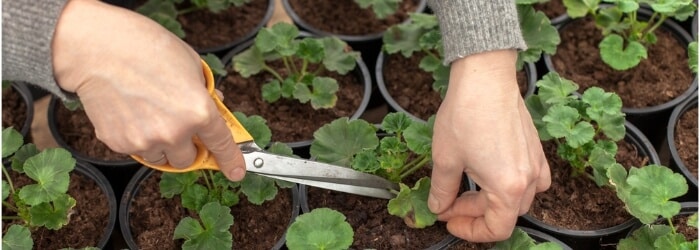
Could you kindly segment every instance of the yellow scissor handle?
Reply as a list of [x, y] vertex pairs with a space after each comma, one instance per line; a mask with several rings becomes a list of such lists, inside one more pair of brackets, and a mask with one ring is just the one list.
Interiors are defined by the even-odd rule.
[[[220, 114], [224, 119], [236, 143], [248, 142], [254, 140], [248, 132], [240, 123], [233, 114], [223, 103], [216, 93], [214, 86], [214, 77], [210, 68], [203, 59], [202, 62], [203, 72], [205, 77], [207, 90], [214, 101], [217, 108]], [[197, 154], [194, 163], [186, 168], [175, 168], [167, 163], [164, 165], [154, 165], [144, 160], [141, 156], [132, 155], [130, 156], [143, 165], [162, 171], [167, 172], [179, 173], [202, 169], [207, 169], [218, 170], [220, 169], [213, 156], [201, 141], [197, 137], [193, 137], [193, 141], [197, 149]]]

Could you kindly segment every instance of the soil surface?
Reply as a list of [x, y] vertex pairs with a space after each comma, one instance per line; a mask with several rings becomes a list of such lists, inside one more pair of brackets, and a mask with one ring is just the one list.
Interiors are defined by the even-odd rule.
[[550, 20], [559, 17], [564, 14], [566, 14], [566, 8], [562, 1], [563, 0], [551, 0], [545, 3], [540, 3], [534, 4], [534, 8], [537, 10], [542, 11]]
[[674, 227], [676, 227], [677, 232], [683, 234], [688, 242], [689, 241], [690, 241], [698, 239], [698, 229], [694, 227], [690, 226], [688, 226], [688, 221], [691, 214], [683, 214], [672, 218], [672, 220]]
[[593, 86], [598, 86], [609, 92], [615, 92], [622, 98], [624, 108], [639, 108], [655, 106], [669, 101], [680, 95], [688, 89], [692, 82], [694, 77], [688, 66], [687, 46], [674, 37], [672, 33], [661, 27], [656, 32], [658, 39], [657, 43], [648, 48], [648, 58], [642, 61], [637, 67], [624, 71], [615, 71], [601, 60], [598, 45], [602, 38], [601, 31], [596, 28], [591, 18], [581, 18], [567, 24], [560, 30], [561, 42], [555, 55], [552, 56], [554, 67], [560, 75], [579, 84], [581, 93], [586, 89]]
[[[76, 205], [73, 209], [69, 222], [70, 223], [58, 230], [51, 230], [44, 228], [40, 228], [32, 232], [32, 237], [34, 241], [34, 249], [54, 249], [71, 248], [78, 249], [86, 247], [96, 247], [102, 238], [109, 221], [110, 211], [108, 198], [95, 181], [76, 172], [70, 173], [70, 182], [68, 192], [69, 195], [76, 200]], [[19, 187], [36, 183], [25, 175], [21, 175], [14, 171], [9, 172], [15, 187]], [[3, 223], [3, 236], [9, 226], [19, 222], [14, 220], [13, 222]], [[16, 214], [3, 207], [3, 216]], [[15, 204], [10, 195], [9, 200], [11, 204]]]
[[[288, 1], [295, 14], [305, 22], [315, 28], [321, 30], [331, 33], [341, 35], [365, 35], [374, 34], [382, 32], [391, 26], [402, 22], [408, 19], [408, 13], [416, 11], [419, 1], [415, 0], [403, 0], [398, 10], [392, 15], [382, 20], [376, 17], [371, 9], [363, 9], [353, 0], [336, 0], [332, 1], [322, 0], [282, 0]], [[353, 20], [349, 23], [347, 20]]]
[[697, 180], [698, 176], [698, 108], [694, 108], [688, 110], [682, 114], [675, 128], [674, 142], [680, 157], [683, 161], [683, 163]]
[[[168, 199], [160, 197], [159, 184], [161, 172], [154, 172], [140, 184], [138, 193], [133, 198], [129, 208], [130, 220], [130, 227], [134, 240], [140, 249], [181, 249], [184, 240], [172, 240], [175, 228], [181, 219], [188, 216], [196, 218], [196, 214], [182, 207], [179, 196]], [[271, 249], [281, 238], [286, 230], [292, 216], [292, 199], [291, 191], [287, 189], [280, 189], [275, 199], [265, 202], [260, 206], [249, 203], [245, 196], [241, 195], [240, 203], [230, 208], [234, 219], [234, 223], [230, 230], [233, 236], [233, 248], [238, 249]]]
[[21, 131], [26, 121], [27, 117], [27, 106], [25, 101], [17, 90], [13, 87], [8, 87], [2, 91], [2, 128], [14, 127], [17, 131]]
[[112, 150], [104, 143], [97, 139], [94, 127], [88, 118], [84, 110], [80, 109], [74, 111], [70, 111], [59, 101], [55, 106], [55, 121], [48, 121], [55, 123], [60, 136], [70, 148], [86, 156], [100, 160], [109, 161], [116, 161], [133, 159], [129, 155], [118, 153]]
[[[432, 74], [423, 70], [418, 67], [420, 60], [424, 57], [424, 53], [414, 53], [412, 56], [407, 58], [400, 54], [385, 55], [384, 59], [383, 76], [384, 83], [389, 94], [396, 104], [397, 104], [409, 113], [421, 119], [426, 120], [432, 115], [436, 114], [442, 100], [439, 93], [432, 88], [433, 81]], [[521, 95], [525, 94], [528, 86], [527, 75], [524, 70], [517, 73], [517, 79]]]
[[[261, 86], [275, 78], [270, 74], [265, 72], [246, 78], [235, 72], [229, 64], [227, 76], [217, 83], [217, 87], [223, 94], [224, 98], [223, 103], [232, 111], [239, 111], [249, 116], [258, 115], [264, 118], [272, 132], [272, 141], [276, 141], [288, 143], [312, 140], [314, 132], [323, 125], [341, 117], [351, 117], [359, 108], [364, 95], [364, 84], [360, 74], [356, 74], [361, 69], [357, 68], [344, 76], [333, 72], [325, 71], [318, 75], [335, 78], [338, 82], [339, 88], [337, 93], [338, 99], [334, 108], [314, 110], [309, 103], [304, 104], [295, 100], [282, 98], [271, 104], [263, 100], [261, 93]], [[278, 62], [267, 62], [270, 66], [276, 69], [283, 77], [287, 76], [282, 63]], [[313, 72], [317, 67], [310, 65], [309, 71]]]
[[[622, 224], [633, 217], [628, 213], [612, 188], [606, 187], [599, 188], [593, 181], [583, 176], [577, 178], [571, 177], [571, 166], [556, 154], [556, 144], [551, 141], [547, 141], [542, 143], [551, 171], [552, 186], [546, 191], [537, 194], [528, 214], [546, 224], [574, 230], [592, 230], [606, 228]], [[640, 155], [635, 146], [623, 141], [618, 143], [618, 152], [616, 156], [617, 162], [626, 167], [632, 166], [637, 167], [647, 165], [648, 158]]]
[[[186, 34], [184, 40], [196, 50], [208, 49], [233, 43], [238, 40], [243, 38], [258, 27], [264, 25], [263, 20], [268, 9], [269, 4], [269, 0], [252, 0], [251, 2], [238, 7], [233, 6], [218, 13], [214, 13], [205, 10], [192, 12], [178, 16], [178, 20], [181, 24]], [[146, 2], [145, 0], [135, 0], [132, 9], [134, 9]], [[187, 1], [177, 8], [181, 10], [189, 7]]]

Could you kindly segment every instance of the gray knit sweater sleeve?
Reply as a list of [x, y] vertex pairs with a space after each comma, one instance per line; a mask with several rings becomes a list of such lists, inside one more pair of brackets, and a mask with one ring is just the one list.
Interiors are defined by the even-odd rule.
[[477, 53], [501, 49], [513, 49], [523, 50], [527, 47], [521, 35], [516, 7], [514, 0], [429, 0], [429, 5], [434, 12], [438, 19], [443, 40], [445, 56], [444, 63], [448, 64], [457, 59]]
[[64, 99], [69, 94], [61, 90], [54, 79], [51, 46], [54, 33], [58, 19], [65, 5], [68, 0], [7, 0], [2, 2], [2, 79], [6, 80], [27, 82], [41, 87]]

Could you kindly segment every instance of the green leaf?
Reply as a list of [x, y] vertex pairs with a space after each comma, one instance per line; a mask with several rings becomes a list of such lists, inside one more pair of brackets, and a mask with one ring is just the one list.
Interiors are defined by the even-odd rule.
[[618, 141], [623, 139], [626, 133], [626, 129], [624, 125], [625, 120], [623, 112], [615, 115], [610, 115], [606, 114], [602, 117], [597, 120], [598, 126], [603, 132], [607, 137], [615, 141]]
[[632, 214], [644, 223], [649, 224], [655, 220], [658, 215], [664, 218], [671, 218], [680, 212], [680, 204], [672, 199], [683, 195], [688, 191], [688, 186], [683, 176], [674, 172], [666, 167], [658, 165], [649, 165], [641, 168], [634, 168], [630, 169], [627, 179], [630, 189], [630, 194], [629, 201], [625, 201]]
[[562, 0], [567, 10], [567, 14], [573, 18], [577, 18], [586, 16], [589, 13], [598, 9], [599, 7], [600, 0]]
[[2, 180], [2, 200], [5, 201], [9, 195], [10, 193], [10, 187], [9, 183], [5, 180]]
[[433, 225], [437, 219], [437, 216], [430, 211], [427, 204], [427, 200], [430, 188], [430, 178], [424, 177], [418, 180], [414, 188], [410, 188], [403, 183], [399, 183], [400, 187], [400, 191], [396, 198], [390, 200], [387, 206], [390, 214], [402, 217], [409, 227], [414, 228], [422, 228]]
[[319, 63], [324, 57], [324, 52], [323, 43], [316, 39], [312, 38], [303, 38], [298, 44], [298, 49], [295, 55], [302, 59], [306, 60], [312, 63]]
[[2, 157], [3, 159], [11, 155], [17, 151], [24, 143], [24, 139], [20, 132], [15, 129], [11, 127], [3, 128], [2, 135]]
[[551, 23], [549, 18], [542, 12], [535, 10], [533, 6], [527, 5], [519, 5], [518, 9], [520, 26], [523, 38], [527, 46], [527, 50], [519, 52], [519, 56], [524, 62], [533, 63], [539, 60], [542, 52], [551, 55], [556, 53], [556, 49], [560, 41], [560, 37], [556, 28]]
[[556, 105], [551, 107], [547, 113], [542, 119], [546, 124], [546, 128], [548, 133], [552, 136], [556, 138], [561, 138], [569, 136], [573, 133], [573, 129], [578, 121], [580, 120], [580, 116], [577, 110], [571, 107], [567, 106], [560, 105]]
[[176, 18], [166, 13], [160, 12], [152, 13], [146, 16], [158, 23], [181, 39], [186, 37], [186, 34], [182, 26], [177, 20]]
[[386, 114], [383, 119], [381, 125], [382, 130], [388, 133], [393, 134], [402, 134], [404, 130], [406, 130], [413, 122], [411, 118], [405, 113], [401, 112], [391, 112]]
[[376, 128], [371, 124], [363, 120], [354, 120], [350, 121], [346, 116], [335, 120], [328, 124], [326, 124], [314, 132], [314, 140], [310, 147], [310, 155], [316, 160], [336, 165], [349, 167], [354, 155], [367, 149], [375, 149], [379, 144], [379, 140], [376, 135]]
[[353, 241], [354, 233], [352, 228], [342, 213], [328, 208], [317, 208], [308, 213], [300, 214], [286, 231], [286, 246], [291, 250], [324, 249], [329, 250], [340, 249], [349, 249]]
[[260, 205], [267, 200], [271, 200], [274, 199], [278, 191], [275, 185], [275, 181], [273, 179], [254, 174], [247, 174], [244, 178], [241, 184], [241, 190], [247, 197], [250, 202], [257, 205]]
[[423, 50], [419, 41], [423, 35], [433, 30], [439, 29], [437, 19], [433, 14], [413, 13], [410, 16], [410, 22], [406, 23], [403, 23], [389, 27], [385, 32], [383, 36], [383, 48], [387, 53], [392, 54], [399, 52], [405, 57], [410, 57], [415, 52]]
[[440, 97], [444, 100], [448, 87], [450, 72], [450, 68], [444, 65], [445, 64], [440, 64], [436, 71], [434, 71], [432, 75], [434, 80], [432, 87], [436, 92], [440, 93]]
[[[442, 36], [439, 29], [434, 28], [430, 28], [424, 33], [420, 37], [418, 41], [419, 45], [423, 50], [428, 51], [435, 51], [433, 50], [441, 51], [442, 47]], [[442, 53], [439, 53], [439, 58], [443, 58]]]
[[696, 41], [692, 41], [688, 46], [688, 59], [689, 57], [688, 63], [690, 68], [692, 72], [697, 74], [698, 70], [698, 42]]
[[212, 201], [210, 195], [209, 189], [208, 189], [202, 185], [198, 184], [194, 184], [189, 186], [184, 190], [180, 196], [182, 206], [188, 209], [196, 211], [200, 210], [204, 205]]
[[336, 93], [339, 88], [337, 81], [335, 79], [327, 77], [317, 77], [313, 79], [312, 87], [313, 85], [313, 90], [311, 94], [311, 106], [315, 109], [330, 108], [334, 107], [337, 101]]
[[372, 10], [376, 17], [380, 19], [384, 19], [389, 16], [393, 14], [398, 10], [401, 0], [354, 0], [360, 7], [365, 9], [371, 6]]
[[441, 59], [431, 55], [425, 55], [427, 56], [423, 57], [419, 63], [419, 68], [427, 72], [433, 72], [439, 69], [442, 64], [442, 63]]
[[698, 213], [696, 212], [688, 218], [687, 222], [689, 226], [696, 228], [698, 227]]
[[232, 249], [232, 236], [229, 230], [233, 223], [233, 217], [230, 213], [230, 209], [215, 202], [211, 202], [204, 205], [199, 212], [199, 217], [202, 223], [191, 217], [187, 217], [182, 219], [175, 229], [173, 239], [184, 239], [183, 249]]
[[420, 122], [414, 122], [405, 130], [404, 136], [407, 145], [409, 149], [419, 155], [427, 155], [431, 154], [432, 150], [432, 140], [433, 128], [431, 124], [424, 123]]
[[360, 56], [359, 52], [353, 51], [346, 51], [348, 48], [347, 44], [341, 40], [335, 37], [326, 37], [319, 40], [323, 43], [323, 47], [325, 52], [323, 60], [323, 64], [326, 69], [336, 72], [342, 75], [345, 75], [356, 67], [357, 60]]
[[618, 162], [616, 160], [614, 154], [609, 154], [604, 148], [595, 147], [591, 152], [588, 160], [593, 170], [594, 180], [598, 186], [603, 186], [609, 183], [609, 179], [607, 175], [608, 169]]
[[265, 53], [274, 51], [283, 56], [289, 56], [293, 55], [297, 52], [299, 44], [294, 42], [295, 38], [299, 35], [299, 30], [295, 25], [283, 22], [279, 22], [270, 27], [261, 29], [258, 33], [255, 39], [255, 47], [259, 49], [261, 52]]
[[553, 138], [546, 130], [546, 122], [542, 121], [542, 118], [546, 115], [548, 108], [546, 104], [542, 102], [539, 95], [532, 95], [527, 97], [525, 101], [526, 106], [530, 114], [534, 124], [538, 132], [539, 137], [541, 141], [547, 141]]
[[29, 143], [19, 148], [14, 154], [11, 158], [12, 159], [11, 166], [12, 164], [12, 169], [20, 173], [24, 173], [24, 165], [27, 159], [39, 154], [41, 152], [37, 148], [35, 144]]
[[667, 234], [659, 237], [654, 243], [655, 250], [656, 249], [681, 249], [682, 244], [686, 242], [686, 241], [685, 237], [681, 234]]
[[206, 0], [206, 6], [209, 11], [213, 13], [218, 13], [230, 7], [228, 1], [224, 0]]
[[192, 171], [193, 172], [177, 173], [162, 173], [161, 178], [159, 182], [159, 189], [162, 197], [167, 198], [171, 198], [182, 193], [189, 187], [195, 184], [200, 176], [200, 172]]
[[205, 61], [212, 71], [214, 75], [222, 76], [226, 76], [227, 72], [223, 63], [216, 55], [211, 53], [207, 53], [206, 55], [201, 56], [201, 58]]
[[379, 159], [376, 153], [372, 150], [364, 150], [364, 151], [357, 153], [352, 160], [352, 168], [356, 170], [368, 173], [373, 173], [380, 169], [380, 164]]
[[540, 101], [546, 104], [552, 105], [557, 104], [566, 104], [575, 98], [572, 94], [579, 89], [577, 84], [570, 80], [560, 77], [559, 73], [553, 72], [549, 72], [540, 80], [536, 83], [538, 90], [538, 96], [540, 96]]
[[237, 193], [231, 190], [226, 189], [221, 192], [221, 196], [220, 201], [223, 206], [225, 206], [230, 207], [238, 204], [240, 200], [240, 198]]
[[7, 231], [2, 238], [2, 249], [9, 250], [29, 250], [33, 249], [33, 241], [29, 229], [25, 227], [20, 225], [14, 224], [9, 227]]
[[518, 249], [541, 250], [553, 250], [562, 249], [561, 246], [553, 242], [548, 242], [538, 243], [533, 239], [524, 231], [520, 228], [516, 227], [511, 235], [511, 237], [504, 241], [497, 242], [493, 248], [490, 249], [495, 250], [503, 250]]
[[655, 249], [654, 242], [660, 237], [667, 234], [671, 233], [671, 228], [666, 225], [650, 225], [646, 226], [643, 226], [633, 232], [631, 236], [621, 239], [616, 249], [623, 250]]
[[19, 190], [19, 197], [29, 205], [36, 205], [40, 203], [51, 201], [63, 195], [67, 192], [70, 178], [69, 174], [75, 167], [76, 161], [68, 151], [62, 148], [50, 148], [28, 159], [24, 164], [24, 168], [26, 175], [38, 183], [27, 185]]
[[268, 126], [267, 127], [266, 121], [262, 116], [256, 115], [247, 116], [241, 112], [233, 112], [234, 116], [249, 133], [254, 139], [256, 144], [260, 147], [263, 148], [269, 145], [272, 137], [272, 133]]
[[262, 71], [265, 66], [265, 59], [262, 52], [256, 47], [253, 46], [234, 56], [232, 60], [234, 70], [240, 74], [245, 78], [247, 78], [258, 73]]
[[596, 87], [591, 87], [586, 89], [582, 95], [581, 100], [585, 103], [589, 105], [586, 109], [586, 113], [591, 119], [595, 120], [599, 120], [604, 114], [615, 115], [620, 114], [622, 107], [622, 101], [620, 97], [616, 94], [611, 92], [605, 92], [602, 88]]
[[276, 79], [262, 85], [261, 90], [262, 99], [269, 103], [273, 103], [277, 101], [281, 97], [282, 93], [282, 90], [280, 82]]
[[670, 15], [672, 16], [675, 12], [685, 7], [685, 6], [692, 5], [694, 1], [690, 0], [669, 0], [665, 1], [654, 1], [650, 5], [654, 12], [657, 12], [661, 14]]
[[600, 9], [599, 12], [595, 16], [595, 23], [598, 28], [602, 31], [603, 35], [607, 35], [612, 33], [625, 34], [630, 32], [630, 28], [634, 25], [641, 25], [641, 22], [638, 22], [630, 24], [629, 21], [631, 19], [622, 19], [625, 17], [625, 13], [618, 8], [614, 7], [610, 7], [608, 8]]
[[76, 204], [76, 200], [71, 197], [67, 194], [62, 194], [62, 195], [54, 199], [53, 202], [46, 202], [34, 205], [29, 208], [30, 217], [31, 219], [30, 224], [34, 226], [42, 226], [52, 230], [57, 230], [69, 223], [69, 213]]
[[601, 58], [606, 64], [617, 70], [624, 70], [637, 66], [642, 59], [647, 58], [647, 50], [641, 43], [634, 41], [627, 41], [627, 47], [624, 46], [624, 39], [620, 36], [616, 34], [610, 34], [603, 39], [600, 43], [599, 46]]

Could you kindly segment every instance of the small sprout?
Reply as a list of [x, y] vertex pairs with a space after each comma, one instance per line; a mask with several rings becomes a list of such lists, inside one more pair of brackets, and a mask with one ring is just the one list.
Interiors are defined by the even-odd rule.
[[347, 249], [352, 245], [354, 233], [352, 228], [342, 213], [328, 208], [317, 208], [308, 213], [303, 214], [298, 216], [288, 229], [286, 235], [286, 246], [291, 250], [321, 249], [326, 250], [343, 249]]

